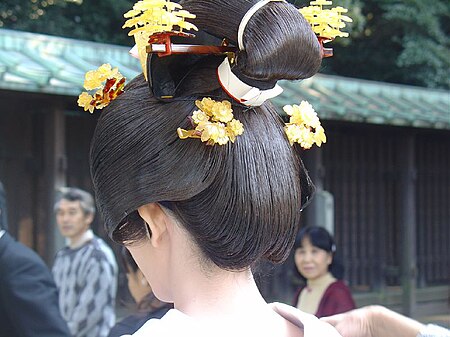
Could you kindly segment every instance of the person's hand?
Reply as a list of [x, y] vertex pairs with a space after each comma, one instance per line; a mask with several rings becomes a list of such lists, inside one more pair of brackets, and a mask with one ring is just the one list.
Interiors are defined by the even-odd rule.
[[326, 317], [320, 319], [334, 326], [343, 337], [378, 337], [373, 334], [373, 320], [372, 315], [375, 308], [373, 307], [364, 307], [364, 308], [353, 310], [349, 312], [328, 317]]

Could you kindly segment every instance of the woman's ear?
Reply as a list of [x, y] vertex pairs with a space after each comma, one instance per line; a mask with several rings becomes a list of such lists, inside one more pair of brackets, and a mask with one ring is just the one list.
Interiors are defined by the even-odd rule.
[[161, 208], [157, 203], [149, 203], [138, 208], [138, 212], [141, 218], [145, 221], [149, 231], [149, 239], [151, 243], [155, 248], [159, 246], [163, 238], [167, 231], [167, 216]]

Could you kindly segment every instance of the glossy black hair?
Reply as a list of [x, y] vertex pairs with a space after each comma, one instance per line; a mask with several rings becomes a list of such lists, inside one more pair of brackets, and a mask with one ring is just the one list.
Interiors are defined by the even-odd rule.
[[[329, 272], [337, 279], [339, 280], [343, 279], [344, 275], [344, 268], [342, 264], [338, 258], [336, 258], [336, 245], [333, 237], [325, 228], [317, 226], [308, 226], [300, 230], [297, 235], [295, 241], [293, 249], [295, 250], [302, 247], [302, 242], [306, 237], [310, 241], [313, 246], [322, 249], [328, 253], [332, 254], [332, 262], [328, 268]], [[305, 278], [301, 275], [295, 266], [296, 275], [305, 281]]]
[[[223, 56], [206, 56], [187, 76], [177, 98], [164, 102], [154, 98], [142, 74], [125, 86], [125, 92], [106, 108], [99, 119], [91, 147], [91, 172], [99, 208], [104, 217], [107, 232], [116, 242], [127, 243], [146, 239], [145, 225], [136, 210], [139, 206], [153, 202], [158, 202], [169, 208], [190, 234], [205, 257], [221, 268], [232, 270], [247, 268], [262, 258], [278, 263], [286, 259], [293, 244], [302, 206], [302, 196], [310, 194], [313, 187], [302, 164], [298, 147], [290, 145], [284, 131], [284, 124], [271, 103], [266, 101], [262, 106], [250, 108], [233, 102], [233, 116], [244, 124], [244, 133], [232, 144], [208, 146], [197, 139], [180, 140], [176, 131], [178, 127], [191, 129], [189, 118], [196, 108], [194, 100], [206, 97], [231, 100], [221, 88], [216, 75], [217, 67], [223, 60]], [[249, 22], [244, 34], [245, 51], [238, 54], [239, 71], [256, 82], [273, 81], [284, 79], [299, 79], [311, 76], [317, 71], [321, 61], [319, 44], [310, 26], [294, 6], [283, 2], [272, 2], [259, 10]], [[197, 15], [194, 24], [210, 34], [227, 38], [236, 44], [238, 24], [245, 13], [256, 1], [220, 1], [192, 0], [183, 2], [184, 8]]]

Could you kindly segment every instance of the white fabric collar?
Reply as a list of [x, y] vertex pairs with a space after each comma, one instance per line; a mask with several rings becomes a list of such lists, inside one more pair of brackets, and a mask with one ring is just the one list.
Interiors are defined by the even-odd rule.
[[0, 238], [4, 235], [6, 231], [4, 230], [0, 230]]
[[66, 239], [66, 245], [70, 247], [72, 249], [76, 249], [82, 246], [87, 242], [93, 239], [94, 238], [94, 234], [92, 230], [90, 229], [88, 229], [80, 238], [78, 241], [73, 243], [70, 239]]
[[231, 97], [235, 100], [247, 106], [259, 106], [269, 99], [277, 96], [283, 92], [283, 90], [277, 83], [272, 89], [264, 90], [251, 86], [243, 82], [232, 72], [228, 57], [226, 57], [217, 70], [219, 81], [222, 87], [227, 93]]
[[[229, 336], [220, 326], [214, 325], [214, 332], [202, 325], [200, 329], [188, 316], [176, 309], [172, 309], [161, 319], [151, 319], [144, 324], [138, 331], [133, 334], [133, 337], [140, 337], [151, 336], [158, 337], [167, 336], [204, 337], [213, 335], [218, 337]], [[268, 305], [277, 313], [284, 318], [304, 331], [304, 337], [343, 337], [330, 325], [320, 320], [313, 315], [305, 313], [295, 308], [285, 304], [279, 303], [273, 303]], [[238, 336], [249, 336], [254, 335], [255, 327], [247, 326], [242, 329]], [[125, 335], [121, 337], [128, 337], [132, 335]]]

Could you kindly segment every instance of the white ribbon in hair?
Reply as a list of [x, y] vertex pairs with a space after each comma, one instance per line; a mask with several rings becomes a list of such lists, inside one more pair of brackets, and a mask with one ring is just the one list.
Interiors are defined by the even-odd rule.
[[243, 41], [243, 34], [246, 27], [251, 17], [261, 8], [267, 4], [271, 2], [287, 2], [284, 0], [264, 0], [258, 2], [249, 9], [244, 16], [241, 21], [238, 30], [238, 42], [239, 50], [244, 50]]
[[263, 90], [249, 85], [241, 81], [232, 71], [229, 63], [228, 56], [225, 59], [218, 68], [218, 78], [222, 87], [227, 94], [235, 100], [247, 106], [261, 106], [266, 100], [277, 96], [283, 92], [283, 89], [277, 84], [271, 89]]

